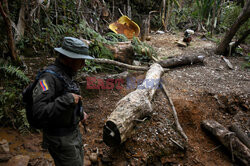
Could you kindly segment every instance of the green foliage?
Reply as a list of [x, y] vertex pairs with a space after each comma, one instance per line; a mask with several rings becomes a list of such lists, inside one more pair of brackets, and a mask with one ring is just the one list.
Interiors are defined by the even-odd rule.
[[199, 17], [200, 21], [206, 21], [208, 18], [212, 10], [213, 5], [214, 1], [215, 0], [196, 0], [197, 9], [199, 14]]
[[105, 34], [105, 38], [110, 41], [112, 42], [116, 42], [114, 43], [119, 42], [123, 42], [128, 41], [127, 37], [126, 36], [122, 34], [117, 34], [112, 32], [108, 32], [110, 33]]
[[90, 45], [89, 47], [90, 53], [91, 56], [99, 58], [113, 59], [113, 55], [110, 50], [105, 47], [104, 44], [96, 40], [94, 40]]
[[0, 71], [2, 71], [7, 75], [15, 77], [25, 84], [28, 84], [30, 80], [29, 79], [19, 68], [11, 65], [9, 65], [3, 61], [1, 59], [0, 61]]
[[[219, 25], [220, 31], [223, 32], [227, 31], [230, 28], [237, 18], [242, 10], [242, 8], [238, 5], [235, 4], [237, 3], [230, 3], [223, 6], [222, 10], [221, 19], [221, 23]], [[235, 36], [236, 38], [240, 38], [245, 31], [250, 27], [250, 19], [248, 19], [248, 21], [243, 24], [237, 32]], [[250, 42], [250, 36], [248, 36], [245, 42], [248, 43]]]
[[0, 122], [1, 126], [10, 126], [12, 125], [13, 127], [18, 129], [23, 132], [28, 131], [29, 127], [29, 125], [26, 118], [25, 111], [23, 108], [22, 102], [22, 90], [24, 86], [28, 84], [30, 80], [29, 79], [20, 69], [10, 64], [8, 64], [2, 60], [0, 60], [0, 89], [1, 87], [0, 94]]
[[16, 128], [22, 132], [25, 132], [29, 130], [29, 126], [30, 127], [26, 117], [25, 110], [24, 110], [22, 105], [20, 104], [22, 100], [21, 89], [16, 89], [16, 81], [11, 81], [7, 80], [9, 81], [5, 81], [5, 89], [1, 90], [0, 101], [0, 106], [1, 104], [0, 111], [0, 122], [1, 126], [12, 126], [15, 128]]
[[157, 55], [156, 51], [151, 46], [144, 42], [141, 42], [138, 38], [134, 37], [132, 42], [132, 46], [136, 55], [135, 59], [141, 61], [147, 62], [151, 60], [153, 58], [151, 57], [156, 57]]

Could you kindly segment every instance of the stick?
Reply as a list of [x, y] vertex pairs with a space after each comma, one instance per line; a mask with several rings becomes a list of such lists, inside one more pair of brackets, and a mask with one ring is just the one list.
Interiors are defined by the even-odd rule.
[[188, 138], [182, 128], [179, 122], [176, 110], [172, 101], [170, 97], [169, 96], [168, 92], [163, 82], [161, 82], [161, 84], [165, 93], [166, 96], [169, 102], [173, 112], [173, 114], [175, 121], [176, 127], [177, 129], [180, 133], [185, 139], [187, 142], [188, 140]]
[[185, 149], [177, 142], [171, 138], [170, 139], [170, 140], [183, 150]]
[[221, 147], [221, 145], [218, 146], [210, 150], [208, 150], [202, 149], [206, 152], [209, 153]]

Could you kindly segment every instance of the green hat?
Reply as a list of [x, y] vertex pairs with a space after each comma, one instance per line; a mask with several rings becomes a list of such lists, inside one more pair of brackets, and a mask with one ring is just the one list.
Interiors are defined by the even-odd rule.
[[93, 57], [89, 56], [89, 49], [87, 45], [82, 41], [76, 38], [70, 37], [64, 37], [63, 44], [62, 42], [62, 47], [58, 48], [54, 48], [55, 50], [64, 55], [70, 58], [77, 59], [94, 59]]

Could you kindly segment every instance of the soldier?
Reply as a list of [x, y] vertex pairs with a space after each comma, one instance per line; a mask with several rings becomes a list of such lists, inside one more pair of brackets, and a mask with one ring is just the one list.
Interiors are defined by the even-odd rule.
[[43, 123], [43, 145], [48, 148], [49, 152], [53, 158], [56, 166], [83, 166], [83, 149], [82, 136], [79, 130], [79, 126], [78, 125], [80, 121], [85, 121], [88, 115], [83, 111], [82, 106], [80, 91], [78, 84], [73, 80], [73, 76], [75, 76], [78, 69], [82, 68], [85, 64], [85, 59], [95, 59], [88, 55], [88, 48], [81, 40], [71, 37], [65, 37], [61, 48], [55, 48], [56, 51], [60, 53], [54, 64], [47, 67], [46, 70], [50, 71], [42, 74], [39, 78], [38, 82], [33, 91], [33, 105], [32, 110], [35, 117], [38, 117], [39, 122]]

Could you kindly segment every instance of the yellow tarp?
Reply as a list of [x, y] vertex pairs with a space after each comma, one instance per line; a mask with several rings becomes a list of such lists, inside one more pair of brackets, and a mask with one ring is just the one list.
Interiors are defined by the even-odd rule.
[[128, 39], [132, 39], [134, 37], [132, 36], [138, 37], [140, 33], [140, 27], [133, 21], [129, 18], [126, 16], [124, 15], [122, 16], [115, 22], [109, 25], [109, 28], [114, 32], [117, 34], [124, 34]]

